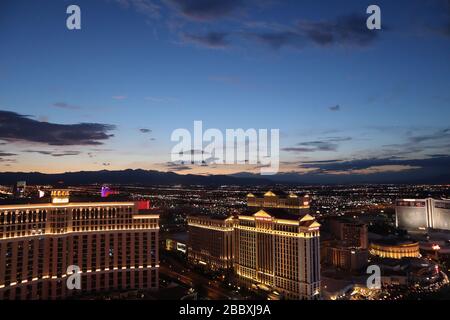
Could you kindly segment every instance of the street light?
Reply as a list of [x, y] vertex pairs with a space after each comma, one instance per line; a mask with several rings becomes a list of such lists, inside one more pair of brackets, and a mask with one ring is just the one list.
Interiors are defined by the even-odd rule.
[[435, 259], [438, 260], [439, 260], [438, 257], [438, 253], [441, 248], [438, 244], [434, 244], [432, 247], [432, 248], [435, 252]]

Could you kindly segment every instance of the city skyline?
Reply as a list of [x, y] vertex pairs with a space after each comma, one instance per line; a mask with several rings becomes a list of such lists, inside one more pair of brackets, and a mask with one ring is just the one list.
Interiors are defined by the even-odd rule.
[[195, 166], [171, 163], [170, 152], [175, 143], [170, 140], [171, 132], [178, 128], [192, 129], [194, 120], [202, 120], [206, 127], [219, 129], [280, 128], [280, 172], [300, 174], [298, 179], [323, 176], [335, 181], [352, 176], [406, 175], [419, 178], [436, 175], [450, 175], [449, 76], [450, 3], [446, 0], [377, 2], [382, 11], [382, 30], [368, 31], [365, 27], [366, 11], [369, 1], [348, 1], [343, 7], [333, 1], [286, 2], [225, 0], [218, 2], [169, 0], [121, 0], [117, 1], [78, 1], [82, 16], [82, 30], [71, 31], [65, 27], [67, 0], [59, 3], [26, 1], [4, 2], [1, 9], [0, 40], [6, 49], [0, 53], [0, 172], [24, 171], [52, 173], [70, 171], [145, 169], [175, 172], [181, 174], [231, 174], [241, 172], [257, 173], [258, 166]]

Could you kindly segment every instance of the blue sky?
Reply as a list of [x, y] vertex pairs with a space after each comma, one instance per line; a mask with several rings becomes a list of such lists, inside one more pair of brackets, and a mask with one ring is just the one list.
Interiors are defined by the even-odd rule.
[[[194, 120], [202, 120], [205, 128], [280, 128], [282, 171], [310, 172], [316, 170], [322, 174], [364, 174], [382, 171], [410, 171], [412, 175], [421, 168], [420, 161], [412, 166], [408, 161], [445, 157], [450, 156], [450, 92], [450, 5], [448, 0], [416, 1], [328, 1], [186, 0], [7, 1], [0, 3], [0, 110], [6, 112], [0, 118], [0, 165], [3, 171], [32, 171], [53, 172], [87, 170], [138, 168], [176, 171], [180, 173], [226, 173], [252, 171], [252, 167], [170, 167], [171, 132], [178, 128], [192, 129]], [[382, 11], [382, 31], [362, 30], [368, 4], [378, 4]], [[82, 29], [73, 31], [66, 29], [66, 9], [72, 3], [81, 7]], [[377, 158], [373, 163], [365, 162], [366, 168], [321, 167], [322, 161], [348, 163]], [[69, 124], [91, 123], [99, 126], [76, 127], [89, 138], [78, 139]], [[52, 141], [60, 129], [68, 130], [71, 139]], [[38, 138], [26, 131], [48, 128], [49, 133]], [[16, 134], [11, 133], [11, 125], [26, 126]]]

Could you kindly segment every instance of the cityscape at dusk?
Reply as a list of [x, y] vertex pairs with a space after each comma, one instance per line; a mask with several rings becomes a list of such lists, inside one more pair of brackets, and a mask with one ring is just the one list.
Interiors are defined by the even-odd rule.
[[[181, 320], [186, 316], [239, 316], [263, 317], [275, 314], [280, 300], [300, 300], [313, 304], [322, 301], [409, 301], [450, 299], [450, 32], [450, 0], [349, 1], [247, 0], [4, 0], [0, 5], [0, 252], [0, 300], [99, 300], [178, 301], [173, 311]], [[234, 302], [209, 308], [214, 300]]]

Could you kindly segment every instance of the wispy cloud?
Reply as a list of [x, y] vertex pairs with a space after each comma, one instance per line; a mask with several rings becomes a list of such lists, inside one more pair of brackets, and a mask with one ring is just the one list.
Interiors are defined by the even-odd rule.
[[168, 170], [176, 172], [182, 171], [191, 170], [192, 168], [188, 166], [183, 164], [184, 163], [172, 162], [168, 162], [163, 165], [168, 169]]
[[250, 32], [242, 33], [247, 38], [253, 39], [260, 43], [268, 46], [273, 49], [279, 49], [288, 46], [293, 47], [300, 48], [304, 46], [304, 39], [299, 33], [290, 31], [279, 31], [275, 32], [261, 32], [263, 33]]
[[0, 157], [8, 157], [15, 156], [18, 154], [13, 153], [0, 151]]
[[136, 10], [138, 12], [147, 16], [151, 18], [158, 19], [161, 15], [161, 6], [157, 4], [154, 0], [115, 0], [115, 2], [119, 3], [123, 8], [127, 9], [132, 8]]
[[226, 48], [229, 44], [226, 38], [228, 34], [223, 32], [210, 32], [205, 34], [194, 34], [186, 33], [182, 34], [182, 38], [187, 42], [194, 43], [204, 47], [215, 49], [221, 49]]
[[333, 152], [337, 151], [340, 142], [350, 141], [353, 138], [349, 137], [330, 137], [323, 140], [310, 141], [298, 143], [295, 147], [290, 147], [284, 148], [281, 150], [288, 152], [302, 153], [317, 152]]
[[115, 95], [117, 96], [112, 96], [112, 99], [117, 100], [123, 100], [127, 98], [127, 96], [123, 95]]
[[327, 46], [335, 44], [357, 46], [367, 46], [372, 43], [377, 39], [379, 33], [368, 29], [366, 26], [366, 16], [355, 14], [345, 16], [342, 16], [333, 21], [316, 22], [306, 21], [299, 21], [298, 26], [299, 30], [302, 34], [306, 35], [309, 40], [318, 45], [323, 46]]
[[450, 170], [450, 156], [446, 155], [437, 155], [435, 156], [419, 159], [399, 159], [395, 157], [354, 159], [338, 161], [323, 162], [319, 161], [307, 162], [303, 162], [299, 165], [302, 168], [316, 169], [315, 173], [328, 174], [372, 174], [384, 172], [397, 172], [421, 169], [449, 174]]
[[340, 105], [337, 105], [329, 107], [329, 110], [335, 112], [340, 111], [341, 109]]
[[[244, 36], [252, 38], [274, 49], [279, 49], [285, 47], [303, 48], [310, 44], [314, 44], [320, 47], [339, 46], [364, 47], [371, 45], [378, 37], [379, 33], [366, 28], [366, 17], [358, 14], [352, 14], [339, 17], [334, 20], [324, 21], [315, 21], [303, 20], [299, 21], [293, 26], [286, 26], [284, 27], [277, 25], [274, 31], [269, 30], [254, 32], [247, 32], [243, 33]], [[256, 26], [261, 30], [261, 23]]]
[[81, 152], [79, 151], [73, 151], [69, 150], [63, 151], [58, 151], [52, 150], [54, 151], [46, 150], [24, 150], [21, 152], [28, 153], [36, 153], [44, 155], [49, 155], [54, 157], [73, 156], [81, 154]]
[[76, 110], [81, 108], [81, 107], [64, 102], [56, 102], [51, 105], [58, 108], [73, 110]]
[[64, 152], [54, 153], [51, 155], [54, 157], [58, 157], [69, 156], [73, 156], [81, 154], [81, 152], [79, 151], [62, 151]]
[[195, 20], [205, 21], [218, 19], [231, 14], [240, 7], [244, 5], [244, 0], [166, 0], [178, 13], [187, 18]]

